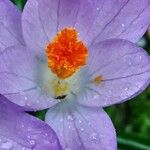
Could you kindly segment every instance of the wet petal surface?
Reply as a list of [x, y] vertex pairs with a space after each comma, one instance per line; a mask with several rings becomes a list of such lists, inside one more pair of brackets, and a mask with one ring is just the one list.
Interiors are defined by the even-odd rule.
[[24, 42], [23, 43], [21, 24], [21, 11], [11, 2], [7, 0], [2, 0], [4, 1], [0, 1], [0, 33], [0, 52], [1, 52], [6, 48], [13, 45], [19, 44], [23, 44]]
[[60, 150], [61, 148], [55, 133], [54, 132], [50, 127], [43, 122], [38, 119], [34, 117], [29, 115], [22, 111], [22, 108], [8, 101], [7, 99], [0, 95], [0, 149], [3, 150], [34, 150], [32, 149], [39, 150], [43, 149], [46, 150], [50, 150], [48, 149], [56, 150]]
[[150, 60], [148, 54], [142, 49], [127, 41], [123, 40], [110, 40], [99, 43], [92, 47], [89, 52], [89, 58], [87, 68], [89, 76], [89, 83], [85, 86], [87, 89], [83, 95], [78, 97], [77, 99], [80, 104], [91, 106], [105, 106], [113, 104], [122, 102], [132, 98], [140, 93], [149, 85], [150, 81]]
[[39, 75], [40, 76], [44, 74], [45, 73], [41, 70], [40, 65], [44, 62], [38, 58], [32, 51], [22, 46], [17, 46], [15, 47], [11, 47], [7, 49], [2, 53], [0, 55], [0, 80], [1, 84], [0, 89], [0, 93], [7, 97], [9, 100], [15, 103], [24, 107], [28, 110], [38, 110], [50, 107], [57, 103], [59, 101], [53, 101], [55, 100], [49, 97], [44, 88], [42, 83], [40, 83]]
[[70, 109], [67, 108], [65, 104], [64, 108], [62, 103], [60, 106], [54, 107], [50, 109], [49, 110], [46, 115], [46, 121], [55, 131], [59, 138], [60, 142], [64, 149], [79, 150], [98, 150], [102, 149], [116, 150], [116, 137], [114, 128], [111, 121], [107, 115], [102, 109], [98, 108], [90, 108], [77, 106], [75, 105]]
[[35, 50], [39, 50], [42, 54], [42, 51], [45, 47], [48, 42], [52, 40], [56, 33], [64, 28], [69, 27], [74, 27], [79, 33], [81, 39], [86, 42], [87, 45], [90, 45], [96, 42], [102, 41], [107, 39], [118, 38], [129, 40], [133, 42], [137, 42], [142, 36], [146, 31], [150, 23], [149, 21], [150, 19], [149, 10], [150, 12], [150, 0], [140, 0], [142, 1], [137, 0], [133, 1], [129, 0], [105, 0], [98, 1], [100, 0], [89, 1], [85, 0], [81, 1], [77, 0], [54, 0], [56, 1], [48, 0], [28, 0], [23, 13], [23, 27], [24, 37], [27, 44]]

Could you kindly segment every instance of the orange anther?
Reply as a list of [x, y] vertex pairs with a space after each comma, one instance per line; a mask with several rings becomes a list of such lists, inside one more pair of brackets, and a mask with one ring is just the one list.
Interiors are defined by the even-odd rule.
[[96, 76], [93, 81], [93, 83], [97, 86], [101, 83], [103, 79], [102, 76]]
[[85, 46], [83, 42], [78, 40], [78, 35], [77, 31], [73, 28], [66, 28], [59, 32], [51, 43], [50, 42], [46, 48], [46, 52], [48, 59], [48, 65], [52, 72], [56, 74], [59, 78], [64, 79], [69, 77], [75, 73], [80, 67], [86, 64], [86, 60], [88, 55], [88, 51], [86, 46]]

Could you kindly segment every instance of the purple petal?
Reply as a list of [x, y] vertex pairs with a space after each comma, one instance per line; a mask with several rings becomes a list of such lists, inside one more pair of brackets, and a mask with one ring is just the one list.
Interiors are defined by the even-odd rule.
[[[94, 15], [93, 11], [91, 11], [93, 8], [93, 3], [88, 1], [82, 0], [84, 1], [78, 0], [48, 0], [28, 0], [23, 13], [23, 31], [25, 40], [27, 44], [28, 45], [32, 48], [37, 51], [37, 49], [43, 53], [43, 51], [48, 43], [48, 42], [52, 40], [58, 31], [59, 31], [63, 28], [70, 27], [74, 27], [79, 31], [81, 38], [85, 38], [86, 34], [94, 20]], [[90, 25], [87, 25], [87, 21], [88, 23]]]
[[133, 42], [137, 42], [142, 36], [146, 31], [148, 27], [150, 24], [150, 0], [133, 0], [135, 1], [129, 0], [108, 0], [99, 2], [98, 0], [95, 0], [95, 6], [97, 9], [95, 20], [93, 23], [93, 25], [89, 31], [88, 35], [87, 35], [89, 39], [88, 38], [89, 43], [93, 44], [93, 42], [97, 42], [102, 41], [107, 39], [118, 38], [125, 39]]
[[20, 149], [29, 150], [34, 150], [32, 149], [41, 150], [47, 150], [51, 149], [53, 150], [57, 150], [61, 149], [60, 145], [57, 139], [56, 135], [52, 129], [43, 122], [36, 118], [29, 115], [24, 112], [21, 111], [21, 108], [8, 101], [7, 99], [1, 96], [0, 97], [0, 149], [9, 149], [22, 150]]
[[66, 27], [75, 27], [79, 33], [80, 38], [86, 42], [88, 46], [89, 45], [102, 40], [113, 38], [120, 38], [129, 40], [133, 42], [137, 42], [141, 36], [145, 33], [150, 23], [150, 13], [149, 15], [150, 7], [150, 0], [140, 0], [142, 1], [136, 0], [132, 1], [126, 0], [111, 0], [113, 1], [108, 0], [104, 1], [95, 0], [91, 2], [84, 0], [83, 1], [77, 0], [54, 0], [56, 1], [48, 0], [28, 0], [23, 13], [23, 27], [24, 37], [27, 44], [36, 51], [37, 49], [43, 53], [43, 49], [45, 49], [47, 43], [53, 39], [57, 32]]
[[[54, 0], [56, 1], [50, 0], [38, 0], [39, 2], [39, 12], [41, 16], [41, 20], [46, 33], [47, 33], [48, 38], [51, 40], [56, 33], [64, 28], [69, 27], [73, 27], [79, 31], [81, 39], [85, 39], [86, 34], [89, 30], [94, 20], [94, 15], [95, 15], [93, 10], [94, 8], [93, 2], [92, 2], [85, 0]], [[42, 11], [45, 10], [47, 11]], [[88, 25], [87, 23], [88, 21]]]
[[[89, 52], [89, 58], [87, 66], [90, 80], [88, 85], [84, 85], [88, 87], [87, 88], [86, 92], [81, 96], [77, 99], [80, 104], [91, 106], [107, 106], [113, 104], [122, 102], [132, 98], [140, 93], [149, 85], [150, 81], [150, 60], [148, 54], [142, 49], [127, 41], [123, 40], [113, 39], [115, 40], [108, 40], [100, 43], [92, 47], [91, 48]], [[102, 76], [102, 80], [98, 85], [93, 82], [95, 78], [100, 76], [101, 78]]]
[[21, 44], [23, 43], [21, 27], [21, 11], [17, 9], [15, 5], [14, 5], [8, 0], [4, 0], [0, 1], [0, 52], [4, 50], [6, 48], [10, 46], [15, 45], [19, 43]]
[[[29, 47], [34, 50], [34, 51], [39, 53], [40, 51], [43, 54], [46, 47], [46, 45], [49, 39], [47, 39], [45, 31], [43, 27], [43, 23], [41, 22], [41, 18], [39, 13], [38, 2], [37, 0], [28, 0], [23, 11], [22, 18], [22, 23], [23, 33], [25, 41], [28, 46]], [[51, 32], [53, 30], [52, 28]]]
[[0, 93], [6, 97], [11, 101], [26, 108], [28, 110], [35, 110], [44, 109], [49, 107], [52, 106], [58, 102], [59, 101], [55, 101], [48, 96], [46, 92], [45, 93], [43, 87], [44, 86], [39, 83], [39, 76], [43, 74], [42, 69], [40, 72], [40, 63], [42, 62], [36, 55], [32, 53], [32, 51], [27, 49], [27, 48], [20, 46], [13, 46], [15, 47], [10, 47], [0, 54], [0, 81], [1, 85], [0, 86]]
[[67, 107], [65, 103], [65, 106], [60, 106], [64, 104], [62, 103], [58, 106], [56, 107], [50, 108], [46, 115], [46, 121], [55, 131], [59, 138], [60, 142], [64, 149], [79, 150], [79, 149], [86, 150], [90, 149], [95, 150], [102, 150], [107, 149], [112, 150], [116, 150], [116, 137], [115, 130], [109, 117], [108, 116], [102, 109], [98, 108], [91, 108], [76, 106], [76, 105], [69, 109]]

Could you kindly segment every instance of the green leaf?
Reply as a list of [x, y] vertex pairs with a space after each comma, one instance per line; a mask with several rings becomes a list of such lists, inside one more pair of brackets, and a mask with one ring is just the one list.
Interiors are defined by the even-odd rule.
[[122, 134], [122, 137], [121, 134], [118, 138], [118, 145], [119, 149], [124, 150], [150, 150], [150, 145], [149, 140], [148, 140], [144, 138], [139, 137], [139, 136], [127, 134]]
[[21, 10], [23, 10], [24, 6], [26, 2], [26, 0], [10, 0]]

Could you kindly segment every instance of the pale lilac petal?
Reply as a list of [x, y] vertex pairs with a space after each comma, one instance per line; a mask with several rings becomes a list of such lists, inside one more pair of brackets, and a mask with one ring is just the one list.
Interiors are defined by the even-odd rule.
[[150, 24], [149, 19], [150, 21], [150, 13], [149, 15], [150, 7], [150, 0], [140, 0], [142, 1], [136, 0], [133, 1], [129, 0], [111, 0], [113, 1], [108, 0], [104, 1], [104, 0], [99, 1], [99, 0], [88, 1], [84, 0], [83, 1], [75, 0], [54, 0], [56, 1], [50, 0], [28, 0], [23, 13], [23, 31], [25, 40], [27, 44], [35, 50], [39, 50], [42, 54], [48, 42], [52, 40], [58, 31], [59, 31], [63, 28], [68, 27], [74, 27], [79, 33], [80, 38], [88, 45], [92, 44], [99, 41], [112, 38], [120, 38], [129, 40], [133, 42], [137, 42], [142, 36], [145, 32]]
[[[49, 39], [47, 39], [44, 28], [43, 29], [43, 24], [41, 20], [41, 18], [39, 14], [38, 1], [36, 0], [28, 0], [23, 11], [22, 18], [22, 28], [25, 41], [28, 46], [29, 47], [36, 53], [44, 54], [45, 51], [44, 50], [46, 47], [47, 43]], [[52, 28], [51, 32], [53, 30]], [[44, 9], [43, 11], [45, 11]]]
[[96, 0], [95, 6], [97, 9], [95, 20], [93, 23], [93, 25], [89, 31], [87, 35], [88, 39], [88, 43], [92, 44], [96, 42], [102, 41], [108, 39], [116, 38], [120, 38], [128, 40], [133, 42], [137, 42], [142, 36], [146, 31], [148, 27], [150, 24], [150, 0], [110, 0], [103, 0], [103, 4], [99, 4], [100, 2]]
[[46, 122], [53, 128], [57, 135], [60, 141], [60, 142], [64, 149], [79, 150], [105, 150], [103, 149], [112, 150], [117, 150], [116, 141], [116, 137], [115, 130], [111, 121], [107, 114], [101, 109], [99, 108], [92, 108], [82, 107], [74, 105], [71, 107], [68, 105], [64, 103], [64, 106], [63, 103], [56, 107], [50, 108], [46, 115]]
[[0, 52], [4, 50], [6, 48], [10, 46], [15, 45], [19, 43], [21, 44], [23, 43], [21, 24], [21, 11], [17, 9], [17, 8], [13, 3], [8, 0], [1, 0], [0, 3]]
[[[87, 88], [83, 96], [78, 96], [78, 102], [81, 104], [91, 106], [107, 106], [113, 104], [122, 102], [132, 98], [140, 93], [149, 85], [150, 81], [150, 60], [148, 54], [142, 49], [127, 41], [123, 40], [114, 39], [112, 40], [108, 40], [100, 43], [92, 47], [89, 52], [89, 58], [87, 66], [88, 70], [89, 78], [89, 83], [85, 87]], [[99, 76], [103, 77], [101, 83], [97, 85], [92, 81]]]
[[94, 5], [93, 1], [82, 0], [54, 0], [56, 1], [50, 0], [38, 0], [39, 2], [39, 10], [41, 17], [42, 22], [46, 33], [50, 41], [53, 38], [56, 33], [64, 28], [70, 27], [74, 27], [79, 33], [80, 38], [86, 40], [86, 34], [90, 29], [90, 25], [94, 24], [93, 23], [95, 14]]
[[50, 150], [48, 149], [55, 150], [60, 150], [61, 148], [56, 135], [52, 129], [50, 127], [40, 120], [23, 112], [21, 108], [10, 102], [5, 98], [2, 96], [0, 96], [0, 149], [3, 150], [13, 149], [16, 150], [34, 150], [32, 149], [41, 150]]
[[40, 70], [40, 64], [42, 61], [30, 50], [22, 46], [13, 46], [15, 47], [10, 47], [4, 51], [0, 55], [0, 81], [1, 85], [0, 88], [0, 93], [7, 97], [9, 100], [28, 109], [28, 110], [32, 109], [36, 110], [48, 108], [48, 107], [52, 106], [58, 102], [59, 101], [54, 100], [48, 96], [46, 92], [44, 91], [43, 86], [39, 81], [39, 76], [43, 74], [42, 70]]
[[[82, 0], [84, 1], [78, 0], [28, 0], [23, 12], [23, 17], [22, 21], [23, 27], [23, 32], [25, 40], [28, 46], [32, 48], [37, 51], [37, 50], [43, 53], [46, 46], [47, 46], [48, 42], [52, 40], [58, 31], [59, 31], [64, 28], [69, 27], [75, 27], [80, 34], [81, 39], [85, 38], [87, 32], [90, 28], [90, 24], [92, 24], [94, 20], [94, 11], [92, 11], [94, 6], [93, 2]], [[87, 24], [88, 21], [88, 26]]]

